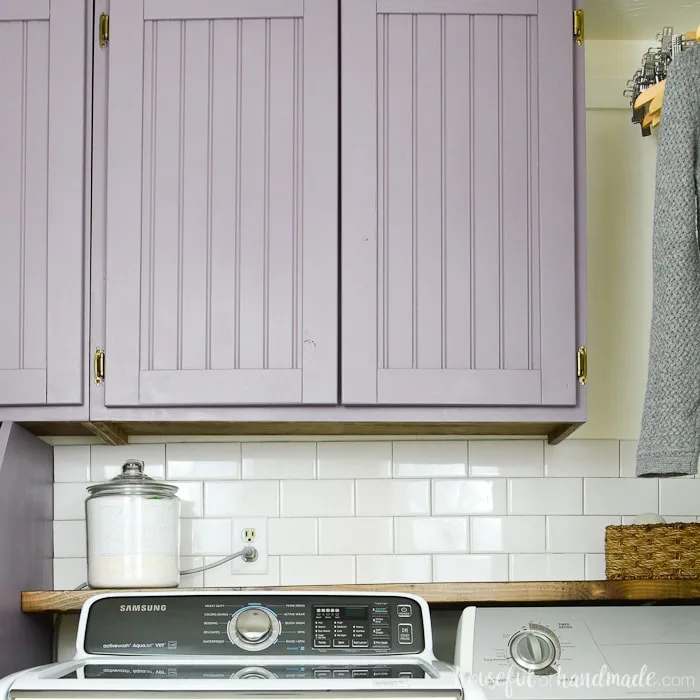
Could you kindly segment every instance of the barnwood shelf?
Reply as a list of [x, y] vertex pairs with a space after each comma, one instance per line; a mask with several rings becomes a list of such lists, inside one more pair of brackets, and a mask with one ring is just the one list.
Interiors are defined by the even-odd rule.
[[[412, 593], [424, 597], [429, 603], [456, 606], [471, 604], [525, 603], [577, 603], [589, 601], [627, 602], [638, 601], [685, 601], [700, 600], [700, 580], [638, 580], [631, 581], [516, 582], [500, 583], [444, 583], [320, 586], [241, 588], [179, 589], [184, 590], [231, 591], [260, 590], [275, 591], [308, 591], [357, 592], [367, 591]], [[104, 591], [97, 590], [65, 591], [26, 591], [22, 593], [22, 612], [41, 613], [79, 612], [83, 604], [90, 596]]]

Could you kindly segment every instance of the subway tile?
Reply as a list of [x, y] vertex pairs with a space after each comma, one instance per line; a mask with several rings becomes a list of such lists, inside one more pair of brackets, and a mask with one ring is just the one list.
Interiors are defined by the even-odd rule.
[[203, 491], [203, 484], [200, 482], [182, 481], [184, 482], [168, 482], [178, 488], [177, 495], [181, 502], [181, 518], [195, 518], [204, 516]]
[[582, 580], [584, 576], [584, 554], [577, 553], [573, 554], [510, 554], [510, 560], [509, 579], [513, 581], [546, 581], [569, 580]]
[[354, 514], [354, 482], [350, 480], [333, 480], [321, 481], [301, 480], [297, 481], [292, 480], [280, 482], [281, 494], [281, 517], [337, 517], [350, 516]]
[[433, 513], [437, 515], [482, 514], [506, 514], [506, 479], [464, 479], [462, 480], [433, 480]]
[[362, 555], [357, 557], [357, 583], [366, 584], [414, 583], [428, 582], [432, 581], [432, 572], [431, 557], [427, 555]]
[[87, 581], [87, 560], [84, 558], [55, 558], [53, 562], [54, 590], [70, 590], [74, 589]]
[[545, 476], [550, 477], [619, 477], [620, 470], [619, 453], [619, 441], [613, 440], [581, 440], [569, 439], [558, 445], [545, 445]]
[[636, 460], [638, 441], [624, 440], [620, 442], [620, 476], [626, 478], [636, 477]]
[[494, 517], [474, 516], [470, 519], [471, 539], [470, 552], [477, 553], [545, 552], [545, 516], [516, 516]]
[[90, 478], [90, 445], [80, 445], [78, 446], [56, 446], [53, 448], [54, 470], [54, 482], [88, 482]]
[[279, 515], [278, 481], [235, 481], [233, 482], [214, 482], [205, 484], [205, 513], [207, 517], [218, 517], [262, 516], [275, 517]]
[[225, 556], [232, 552], [231, 519], [201, 518], [203, 519], [182, 519], [180, 524], [181, 534], [181, 554], [190, 556], [213, 555]]
[[605, 580], [606, 576], [605, 555], [600, 553], [596, 554], [588, 553], [584, 555], [585, 559], [585, 580]]
[[368, 479], [356, 481], [356, 512], [358, 516], [401, 515], [426, 515], [430, 513], [430, 482], [426, 480], [372, 480]]
[[605, 553], [605, 533], [607, 525], [621, 525], [621, 516], [590, 516], [547, 516], [547, 551], [555, 553]]
[[680, 522], [685, 523], [693, 523], [698, 521], [698, 516], [678, 515], [664, 515], [664, 520], [668, 523]]
[[[181, 575], [180, 580], [180, 587], [185, 587], [200, 588], [204, 586], [204, 577], [202, 572], [194, 574]], [[198, 568], [204, 565], [204, 557], [182, 556], [180, 558], [180, 570], [183, 571]]]
[[241, 448], [239, 443], [171, 443], [166, 445], [166, 472], [168, 480], [196, 480], [200, 481], [229, 479], [239, 479], [241, 472]]
[[408, 478], [425, 477], [429, 478], [446, 477], [464, 477], [467, 473], [467, 441], [394, 441], [393, 450], [394, 478]]
[[242, 444], [243, 479], [314, 479], [316, 475], [316, 442], [256, 442]]
[[[659, 492], [659, 512], [663, 515], [670, 513], [683, 513], [689, 515], [700, 515], [700, 480], [668, 479], [660, 479], [658, 484]], [[630, 510], [626, 508], [626, 513]]]
[[396, 552], [402, 554], [468, 552], [468, 522], [466, 517], [437, 517], [399, 517], [394, 519]]
[[281, 561], [281, 585], [287, 586], [302, 585], [319, 585], [350, 584], [355, 583], [355, 558], [351, 556], [282, 556]]
[[[233, 562], [228, 562], [222, 565], [208, 570], [204, 572], [204, 587], [211, 588], [260, 587], [280, 585], [280, 570], [279, 557], [273, 556], [268, 556], [267, 563], [268, 569], [266, 573], [252, 574], [233, 573]], [[204, 564], [208, 565], [217, 561], [220, 557], [205, 557]]]
[[317, 444], [318, 466], [318, 475], [320, 479], [336, 479], [355, 478], [362, 479], [391, 478], [392, 449], [392, 442], [372, 441], [370, 442], [321, 442]]
[[[602, 514], [637, 513], [657, 512], [658, 504], [658, 479], [608, 479], [586, 478], [584, 482], [584, 513], [588, 515]], [[692, 485], [690, 481], [686, 482]]]
[[458, 554], [454, 555], [433, 555], [433, 582], [452, 582], [456, 581], [473, 582], [508, 581], [508, 557], [504, 554]]
[[81, 558], [86, 557], [86, 524], [85, 520], [76, 520], [74, 521], [54, 521], [53, 526], [54, 557], [59, 558]]
[[542, 440], [516, 440], [474, 440], [469, 442], [469, 476], [474, 477], [534, 477], [543, 476], [544, 470], [544, 444]]
[[273, 518], [268, 521], [269, 553], [275, 555], [312, 555], [318, 553], [318, 522], [316, 518]]
[[319, 518], [319, 551], [320, 555], [337, 554], [389, 554], [393, 552], [393, 519], [389, 517], [353, 517], [349, 518]]
[[578, 478], [541, 479], [531, 478], [509, 479], [508, 485], [509, 503], [509, 514], [514, 515], [576, 514], [582, 514], [582, 480]]
[[86, 488], [88, 483], [55, 483], [53, 488], [54, 506], [54, 520], [80, 520], [85, 518], [85, 501], [88, 495]]
[[130, 459], [142, 460], [145, 464], [144, 472], [152, 478], [161, 480], [165, 479], [165, 444], [130, 444], [118, 446], [96, 445], [90, 446], [91, 454], [91, 480], [100, 482], [108, 480], [120, 474], [123, 463]]

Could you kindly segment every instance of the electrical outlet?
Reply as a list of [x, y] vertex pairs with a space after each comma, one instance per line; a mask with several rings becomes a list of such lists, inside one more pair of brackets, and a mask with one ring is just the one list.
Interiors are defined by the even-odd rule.
[[255, 574], [266, 574], [268, 570], [268, 530], [266, 517], [241, 517], [233, 519], [232, 532], [233, 551], [237, 551], [250, 544], [256, 548], [258, 555], [256, 560], [252, 562], [246, 562], [240, 557], [231, 561], [231, 573], [236, 575]]

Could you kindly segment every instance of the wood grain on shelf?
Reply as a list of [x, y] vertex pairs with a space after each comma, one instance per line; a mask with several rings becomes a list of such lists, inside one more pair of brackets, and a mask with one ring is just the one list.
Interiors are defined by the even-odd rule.
[[[275, 591], [304, 591], [359, 592], [366, 591], [412, 593], [421, 596], [433, 604], [465, 605], [473, 603], [572, 603], [590, 601], [635, 601], [700, 600], [700, 580], [640, 580], [632, 581], [515, 582], [501, 583], [442, 583], [324, 586], [242, 588], [178, 589], [182, 590], [231, 591], [260, 590]], [[97, 590], [83, 591], [26, 591], [22, 593], [22, 612], [78, 612], [86, 600], [91, 596], [105, 591]]]

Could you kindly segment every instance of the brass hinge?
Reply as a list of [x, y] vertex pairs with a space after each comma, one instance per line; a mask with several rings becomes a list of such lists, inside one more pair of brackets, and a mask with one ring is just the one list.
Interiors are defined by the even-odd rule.
[[94, 352], [93, 367], [94, 381], [96, 385], [100, 385], [104, 382], [105, 376], [105, 353], [101, 348], [97, 347]]
[[110, 19], [109, 15], [105, 13], [101, 13], [99, 17], [99, 47], [103, 49], [107, 47], [109, 40], [109, 35]]
[[583, 386], [587, 383], [588, 372], [587, 359], [587, 350], [585, 346], [580, 346], [577, 351], [577, 378], [580, 385]]
[[574, 9], [573, 30], [573, 34], [576, 39], [577, 46], [583, 45], [585, 36], [584, 35], [584, 9]]

